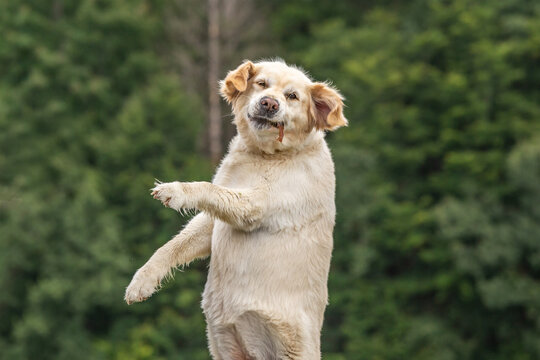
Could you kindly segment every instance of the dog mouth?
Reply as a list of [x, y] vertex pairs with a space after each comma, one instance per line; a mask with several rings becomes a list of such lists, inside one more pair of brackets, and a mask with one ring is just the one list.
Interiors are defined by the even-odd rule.
[[284, 135], [284, 122], [276, 122], [272, 121], [267, 118], [259, 116], [253, 116], [248, 113], [248, 117], [253, 124], [259, 129], [277, 128], [279, 130], [279, 134], [277, 139], [276, 140], [280, 142], [282, 142]]
[[261, 129], [274, 127], [275, 128], [284, 127], [284, 122], [275, 122], [265, 117], [260, 116], [256, 116], [248, 114], [248, 117], [256, 127]]

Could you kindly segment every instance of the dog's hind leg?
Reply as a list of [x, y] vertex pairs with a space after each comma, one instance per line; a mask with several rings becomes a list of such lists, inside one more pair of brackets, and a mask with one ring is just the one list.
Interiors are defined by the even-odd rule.
[[208, 345], [211, 356], [213, 360], [223, 360], [223, 359], [220, 355], [218, 349], [218, 342], [214, 333], [214, 331], [210, 325], [207, 325], [207, 330], [206, 328], [208, 343]]
[[210, 350], [213, 360], [255, 360], [255, 358], [249, 356], [240, 338], [235, 326], [231, 324], [230, 325], [213, 327], [209, 325], [207, 329]]
[[240, 338], [245, 347], [247, 352], [253, 359], [262, 360], [280, 360], [285, 359], [290, 360], [305, 359], [302, 356], [302, 344], [299, 329], [290, 324], [267, 316], [255, 311], [247, 311], [236, 320], [235, 325]]

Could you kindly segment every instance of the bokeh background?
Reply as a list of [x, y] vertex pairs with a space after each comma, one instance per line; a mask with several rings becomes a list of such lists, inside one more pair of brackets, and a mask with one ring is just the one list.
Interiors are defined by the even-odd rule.
[[323, 359], [516, 360], [540, 359], [540, 2], [527, 0], [455, 1], [433, 0], [261, 1], [253, 0], [1, 0], [0, 5], [0, 359], [160, 359], [209, 360], [200, 301], [208, 262], [200, 260], [168, 282], [156, 297], [129, 307], [123, 302], [123, 292], [135, 270], [187, 221], [148, 196], [154, 180], [208, 180], [233, 133], [230, 110], [216, 98], [218, 80], [243, 60], [279, 56], [308, 70], [317, 80], [329, 80], [346, 95], [346, 113], [351, 125], [327, 136], [336, 164], [338, 210], [334, 254], [329, 282], [330, 296], [322, 338]]

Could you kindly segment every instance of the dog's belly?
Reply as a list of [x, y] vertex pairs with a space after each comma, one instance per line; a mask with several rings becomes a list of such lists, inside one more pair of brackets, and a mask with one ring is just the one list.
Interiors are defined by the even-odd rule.
[[209, 323], [222, 324], [234, 323], [235, 319], [246, 311], [253, 310], [277, 315], [285, 319], [290, 318], [307, 317], [317, 329], [322, 321], [323, 314], [327, 299], [327, 281], [332, 245], [332, 230], [322, 231], [320, 226], [271, 232], [263, 230], [248, 232], [239, 231], [220, 221], [216, 221], [212, 241], [212, 253], [208, 278], [203, 297], [202, 305]]

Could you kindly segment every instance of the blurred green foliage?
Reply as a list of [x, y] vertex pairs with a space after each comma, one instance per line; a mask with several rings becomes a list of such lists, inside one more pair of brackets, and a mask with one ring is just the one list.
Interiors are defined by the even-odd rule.
[[[540, 81], [540, 3], [524, 0], [484, 1], [337, 1], [276, 0], [271, 16], [272, 31], [288, 61], [304, 66], [317, 79], [331, 79], [346, 97], [349, 127], [328, 136], [336, 164], [338, 214], [330, 282], [330, 301], [322, 336], [323, 358], [331, 360], [354, 359], [529, 360], [540, 359]], [[204, 125], [204, 99], [186, 92], [179, 77], [168, 72], [158, 50], [163, 41], [163, 15], [169, 3], [137, 0], [28, 1], [0, 2], [0, 273], [0, 359], [209, 359], [199, 298], [205, 279], [205, 262], [199, 262], [170, 281], [160, 293], [143, 304], [127, 307], [121, 298], [133, 272], [186, 221], [152, 200], [147, 191], [157, 176], [162, 180], [210, 180], [213, 167], [197, 150], [196, 140]]]

